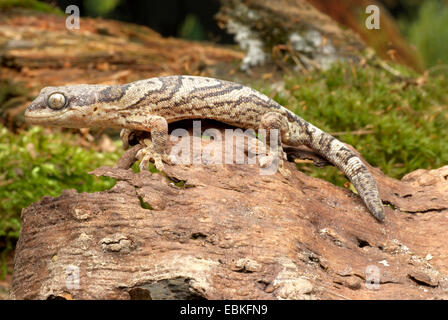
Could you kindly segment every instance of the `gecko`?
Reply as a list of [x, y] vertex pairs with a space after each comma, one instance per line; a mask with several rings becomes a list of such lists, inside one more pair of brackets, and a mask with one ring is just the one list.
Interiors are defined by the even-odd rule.
[[[151, 139], [145, 139], [145, 147], [138, 152], [136, 157], [140, 160], [140, 169], [148, 169], [149, 161], [153, 161], [156, 168], [163, 171], [165, 163], [172, 162], [165, 150], [168, 137], [168, 124], [185, 119], [210, 119], [245, 129], [263, 129], [266, 134], [266, 157], [259, 160], [260, 166], [264, 166], [274, 159], [278, 160], [278, 171], [286, 177], [290, 172], [285, 167], [283, 162], [286, 158], [282, 145], [297, 146], [305, 145], [340, 169], [351, 182], [372, 215], [379, 221], [383, 221], [385, 217], [383, 206], [376, 183], [368, 169], [359, 157], [342, 142], [308, 122], [255, 89], [233, 82], [208, 77], [178, 75], [151, 78], [120, 85], [106, 85], [84, 84], [55, 87], [45, 87], [26, 109], [25, 118], [27, 123], [72, 128], [83, 128], [104, 127], [122, 129], [120, 135], [125, 149], [129, 147], [131, 135], [141, 131], [151, 132]], [[269, 143], [271, 130], [278, 130], [278, 144], [274, 147]]]

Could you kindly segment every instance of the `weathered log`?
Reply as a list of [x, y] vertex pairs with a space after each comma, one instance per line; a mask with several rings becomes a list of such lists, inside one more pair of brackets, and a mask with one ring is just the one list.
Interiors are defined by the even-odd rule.
[[64, 16], [17, 10], [0, 14], [0, 80], [9, 79], [25, 82], [27, 87], [36, 95], [43, 86], [73, 83], [92, 83], [119, 84], [156, 76], [172, 74], [198, 74], [215, 76], [219, 78], [226, 77], [232, 69], [237, 69], [235, 62], [243, 58], [244, 54], [229, 47], [172, 38], [165, 38], [147, 27], [117, 21], [87, 18], [81, 18], [80, 30], [67, 30]]
[[[146, 172], [135, 173], [128, 167], [139, 145], [129, 150], [119, 167], [100, 167], [91, 174], [112, 177], [118, 181], [111, 190], [89, 194], [68, 190], [57, 198], [47, 197], [23, 210], [21, 235], [16, 250], [11, 295], [13, 299], [49, 299], [54, 298], [77, 299], [429, 299], [448, 298], [448, 249], [445, 244], [448, 212], [448, 166], [435, 170], [419, 170], [409, 174], [400, 181], [385, 177], [379, 170], [372, 168], [382, 199], [387, 205], [385, 223], [379, 223], [370, 215], [360, 198], [349, 190], [296, 171], [293, 162], [286, 165], [294, 173], [286, 179], [281, 174], [259, 175], [258, 164], [196, 165], [166, 165], [166, 175]], [[202, 147], [210, 146], [211, 140], [201, 139]], [[251, 155], [246, 144], [236, 147]]]

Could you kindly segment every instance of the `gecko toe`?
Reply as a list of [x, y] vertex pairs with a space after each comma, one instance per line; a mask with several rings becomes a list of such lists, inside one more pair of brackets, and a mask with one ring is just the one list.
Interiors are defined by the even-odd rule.
[[144, 148], [142, 149], [141, 149], [137, 152], [136, 157], [138, 160], [142, 160], [145, 156], [147, 154], [147, 150]]
[[282, 164], [281, 166], [279, 166], [278, 170], [283, 177], [289, 177], [291, 175], [291, 171], [283, 166]]
[[155, 166], [159, 171], [163, 171], [165, 168], [163, 162], [170, 164], [172, 164], [170, 157], [166, 154], [162, 154], [155, 152], [151, 146], [149, 146], [138, 151], [135, 157], [141, 161], [139, 166], [141, 171], [142, 170], [148, 170], [148, 166], [150, 161], [153, 161]]
[[140, 164], [139, 165], [140, 171], [147, 170], [148, 170], [149, 160], [151, 160], [147, 157], [143, 157], [141, 160]]
[[266, 175], [266, 172], [270, 172], [273, 174], [278, 171], [282, 176], [287, 177], [291, 175], [291, 171], [284, 166], [283, 154], [282, 152], [282, 156], [278, 156], [280, 155], [276, 154], [271, 154], [267, 156], [260, 157], [259, 161], [260, 167], [264, 169]]
[[163, 162], [168, 163], [166, 164], [172, 165], [176, 163], [177, 161], [176, 157], [173, 155], [163, 154], [162, 157]]
[[271, 155], [267, 156], [264, 156], [260, 157], [259, 162], [261, 168], [265, 168], [269, 167], [272, 163], [274, 159]]
[[164, 171], [165, 167], [164, 169], [164, 165], [161, 158], [156, 158], [154, 162], [155, 167], [160, 171]]
[[126, 129], [122, 129], [120, 132], [120, 138], [122, 142], [123, 149], [125, 150], [129, 149], [131, 145], [130, 140], [132, 140], [134, 137], [134, 133], [132, 130]]

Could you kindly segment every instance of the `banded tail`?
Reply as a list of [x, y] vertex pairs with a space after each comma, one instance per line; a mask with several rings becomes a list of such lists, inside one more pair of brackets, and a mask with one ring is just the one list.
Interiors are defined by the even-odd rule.
[[344, 173], [354, 186], [358, 193], [373, 216], [379, 221], [383, 221], [385, 216], [382, 202], [380, 198], [377, 186], [373, 178], [368, 169], [357, 155], [340, 141], [329, 134], [310, 124], [303, 120], [298, 123], [305, 131], [307, 137], [303, 143], [314, 151], [328, 160]]

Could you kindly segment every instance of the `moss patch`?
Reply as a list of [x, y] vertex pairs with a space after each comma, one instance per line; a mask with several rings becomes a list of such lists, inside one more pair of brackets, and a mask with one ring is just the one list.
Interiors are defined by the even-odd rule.
[[0, 9], [1, 9], [24, 8], [33, 10], [34, 11], [57, 14], [58, 15], [63, 15], [63, 12], [58, 8], [46, 3], [40, 1], [34, 0], [3, 0], [1, 1], [0, 2]]

